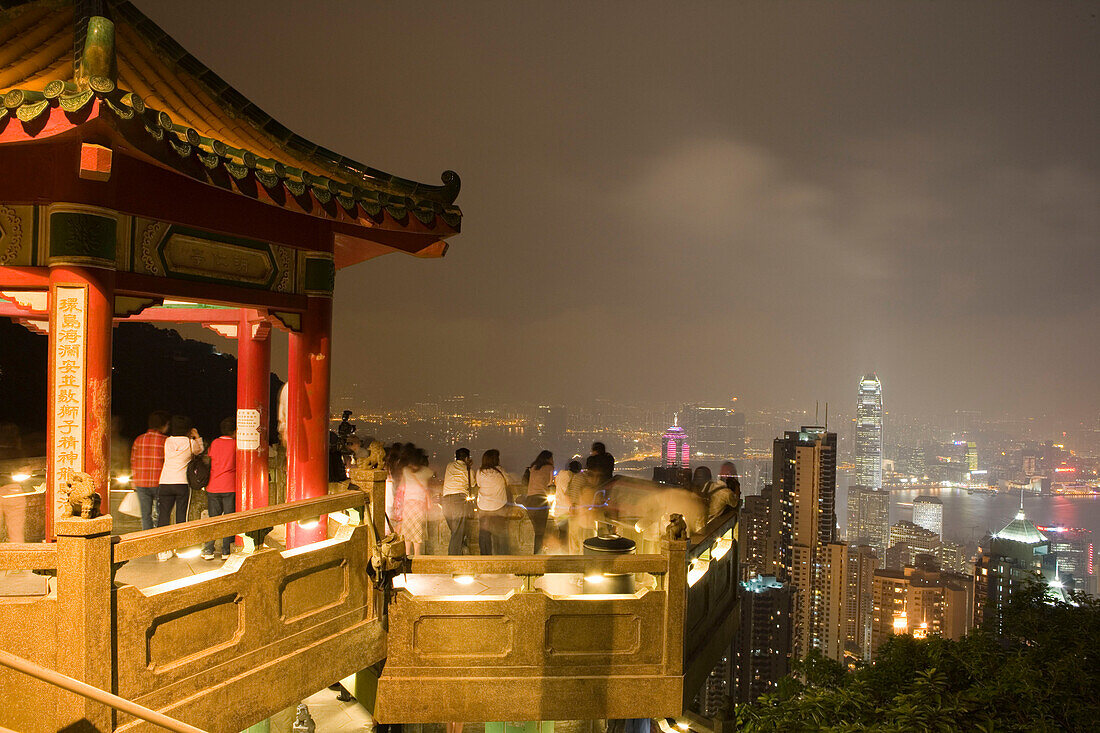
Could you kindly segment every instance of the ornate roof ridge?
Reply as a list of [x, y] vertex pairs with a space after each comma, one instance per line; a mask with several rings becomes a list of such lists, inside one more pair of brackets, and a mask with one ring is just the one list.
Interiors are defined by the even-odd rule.
[[[461, 220], [461, 210], [453, 204], [461, 186], [459, 176], [451, 170], [442, 174], [443, 186], [424, 184], [380, 171], [312, 143], [277, 122], [195, 58], [127, 0], [76, 1], [72, 77], [50, 80], [41, 91], [14, 87], [4, 95], [0, 113], [0, 128], [10, 115], [28, 125], [58, 106], [72, 116], [86, 110], [93, 100], [99, 100], [125, 128], [138, 126], [155, 140], [171, 147], [178, 158], [195, 158], [209, 171], [222, 167], [237, 182], [251, 175], [268, 190], [281, 185], [297, 198], [310, 192], [323, 207], [334, 198], [353, 217], [359, 207], [376, 220], [384, 211], [399, 222], [411, 214], [427, 227], [437, 218], [456, 230]], [[251, 130], [239, 130], [233, 137], [288, 153], [286, 159], [301, 161], [330, 174], [325, 176], [230, 143], [173, 118], [171, 112], [148, 105], [136, 90], [119, 88], [115, 56], [113, 20], [105, 34], [100, 25], [96, 36], [89, 14], [107, 6], [114, 13], [127, 40], [131, 29], [170, 70], [190, 77], [228, 118], [245, 122]], [[98, 67], [101, 73], [88, 72], [88, 49], [99, 42], [111, 58]], [[0, 2], [0, 11], [31, 4], [59, 10], [65, 3], [39, 0], [35, 2]], [[88, 34], [83, 45], [75, 37], [80, 30]], [[195, 105], [210, 111], [204, 100], [194, 99]], [[57, 62], [49, 70], [61, 71]], [[265, 146], [259, 136], [271, 141]]]

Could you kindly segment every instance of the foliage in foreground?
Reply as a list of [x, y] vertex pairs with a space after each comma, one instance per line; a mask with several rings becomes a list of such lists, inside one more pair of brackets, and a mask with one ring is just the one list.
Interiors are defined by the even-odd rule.
[[998, 640], [982, 629], [957, 642], [936, 638], [917, 640], [909, 636], [893, 637], [883, 645], [874, 663], [847, 674], [841, 665], [816, 653], [797, 666], [803, 681], [786, 677], [775, 692], [761, 697], [757, 703], [736, 706], [737, 730], [754, 731], [1091, 731], [1100, 729], [1100, 601], [1082, 596], [1074, 597], [1079, 606], [1045, 600], [1042, 588], [1036, 586], [1019, 591], [1004, 616], [1004, 637]]

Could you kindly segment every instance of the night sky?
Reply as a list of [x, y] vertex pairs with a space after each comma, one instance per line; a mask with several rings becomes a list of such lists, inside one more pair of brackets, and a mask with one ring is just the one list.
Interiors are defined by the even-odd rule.
[[1100, 411], [1100, 300], [1100, 48], [1097, 4], [1048, 2], [645, 3], [633, 2], [193, 2], [139, 0], [135, 3], [178, 41], [267, 112], [306, 138], [383, 170], [435, 184], [446, 167], [462, 175], [463, 231], [442, 261], [392, 254], [338, 274], [333, 395], [357, 383], [364, 396], [394, 405], [438, 394], [475, 393], [494, 398], [571, 403], [602, 397], [632, 402], [741, 399], [750, 406], [812, 407], [815, 399], [853, 408], [859, 375], [877, 370], [890, 408], [924, 414], [966, 409], [1095, 420]]

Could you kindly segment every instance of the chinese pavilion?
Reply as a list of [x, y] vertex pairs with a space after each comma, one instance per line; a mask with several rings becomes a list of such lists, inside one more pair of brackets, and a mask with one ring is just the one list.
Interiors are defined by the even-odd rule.
[[[107, 506], [112, 324], [124, 320], [203, 323], [238, 341], [238, 420], [247, 436], [238, 445], [238, 507], [251, 508], [267, 504], [266, 447], [270, 327], [289, 331], [289, 393], [288, 500], [324, 495], [327, 488], [327, 445], [332, 296], [335, 270], [390, 252], [440, 258], [460, 224], [458, 175], [445, 171], [441, 185], [428, 185], [390, 175], [316, 145], [287, 129], [198, 61], [127, 1], [1, 2], [0, 6], [0, 227], [0, 313], [49, 335], [50, 370], [47, 487], [51, 495], [77, 470], [91, 474]], [[292, 545], [310, 541], [309, 531], [293, 527]]]

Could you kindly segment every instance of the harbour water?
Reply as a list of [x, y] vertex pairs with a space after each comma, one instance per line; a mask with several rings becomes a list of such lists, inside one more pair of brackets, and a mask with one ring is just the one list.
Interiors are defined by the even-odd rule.
[[[918, 496], [924, 494], [938, 497], [943, 502], [944, 510], [943, 515], [944, 535], [947, 540], [964, 543], [969, 546], [975, 545], [989, 532], [999, 530], [1012, 520], [1020, 505], [1020, 495], [1001, 493], [993, 494], [969, 493], [964, 489], [943, 489], [934, 491], [891, 491], [890, 523], [905, 519], [912, 520], [911, 502]], [[1089, 529], [1100, 541], [1100, 496], [1046, 496], [1024, 495], [1024, 510], [1028, 519], [1038, 525], [1072, 527]]]

